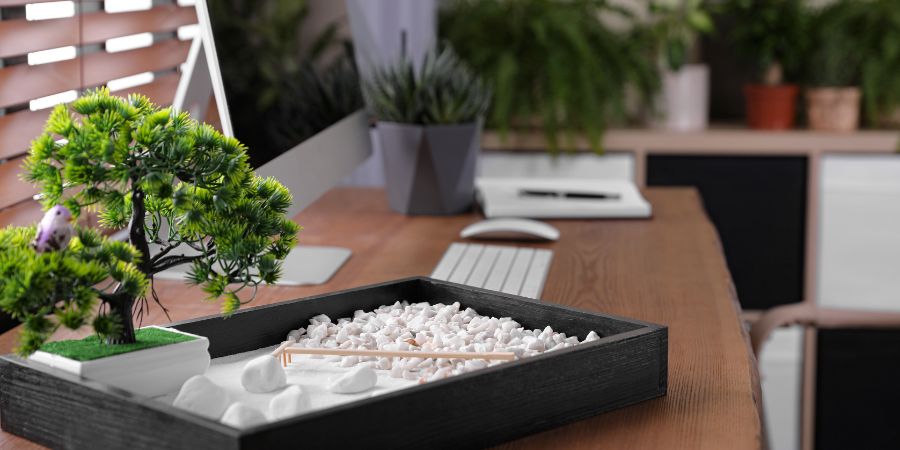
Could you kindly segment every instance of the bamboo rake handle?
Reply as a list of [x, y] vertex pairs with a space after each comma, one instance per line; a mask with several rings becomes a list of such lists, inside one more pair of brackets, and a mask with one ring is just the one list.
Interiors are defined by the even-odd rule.
[[276, 352], [283, 349], [284, 353], [289, 355], [294, 354], [319, 355], [354, 356], [399, 357], [462, 359], [503, 360], [510, 361], [516, 359], [516, 354], [512, 352], [440, 352], [418, 351], [392, 351], [384, 350], [321, 348], [292, 347], [283, 345]]
[[282, 354], [285, 350], [286, 349], [295, 343], [295, 341], [289, 340], [287, 340], [282, 343], [278, 348], [271, 353], [271, 356], [276, 357], [276, 358]]
[[297, 341], [289, 340], [285, 341], [275, 350], [270, 355], [278, 359], [280, 356], [282, 366], [286, 367], [289, 362], [291, 362], [291, 356], [284, 351]]

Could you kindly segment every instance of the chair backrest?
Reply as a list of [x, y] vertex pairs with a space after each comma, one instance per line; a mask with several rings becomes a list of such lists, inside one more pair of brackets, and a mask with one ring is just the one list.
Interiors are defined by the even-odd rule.
[[[191, 28], [197, 21], [194, 5], [175, 0], [78, 0], [71, 2], [49, 2], [45, 0], [0, 0], [0, 226], [34, 223], [41, 215], [40, 206], [33, 199], [35, 188], [20, 180], [21, 164], [31, 140], [41, 132], [50, 109], [31, 110], [38, 102], [32, 101], [50, 96], [70, 102], [86, 89], [107, 85], [115, 94], [142, 93], [161, 106], [171, 104], [180, 77], [179, 66], [185, 61], [191, 42]], [[42, 13], [64, 17], [36, 20]], [[69, 58], [39, 64], [42, 58]], [[131, 9], [126, 11], [111, 12], [116, 9]]]

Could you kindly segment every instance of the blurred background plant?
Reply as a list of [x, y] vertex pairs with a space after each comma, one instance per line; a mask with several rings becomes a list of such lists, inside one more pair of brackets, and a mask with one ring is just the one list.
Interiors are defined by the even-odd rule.
[[804, 57], [809, 45], [808, 30], [810, 16], [802, 0], [727, 0], [724, 4], [723, 12], [735, 18], [729, 33], [738, 49], [750, 65], [757, 69], [761, 81], [769, 85], [776, 85], [786, 81], [798, 81], [802, 78]]
[[[229, 103], [251, 106], [231, 108], [234, 123], [260, 123], [259, 128], [244, 130], [240, 139], [250, 148], [251, 164], [270, 160], [299, 142], [315, 134], [363, 107], [363, 103], [358, 76], [349, 42], [338, 38], [338, 23], [317, 24], [311, 23], [309, 2], [304, 0], [274, 0], [263, 2], [247, 0], [219, 0], [208, 2], [211, 14], [218, 19], [213, 23], [217, 46], [230, 49], [229, 54], [218, 56], [236, 61], [247, 61], [247, 64], [222, 64]], [[321, 27], [312, 39], [306, 38], [303, 31]], [[245, 36], [254, 36], [253, 41], [245, 42]]]
[[412, 63], [405, 59], [393, 65], [377, 70], [365, 85], [365, 92], [374, 115], [378, 121], [422, 125], [474, 123], [483, 118], [491, 102], [491, 91], [473, 71], [458, 57], [451, 47], [444, 45], [441, 49], [426, 55], [420, 69], [416, 71]]
[[804, 66], [805, 72], [803, 76], [806, 85], [813, 87], [855, 86], [859, 84], [861, 76], [861, 68], [868, 51], [863, 47], [866, 36], [868, 3], [857, 0], [839, 0], [811, 13], [808, 29], [811, 43]]
[[350, 46], [346, 43], [344, 52], [327, 66], [321, 69], [309, 62], [304, 63], [298, 72], [283, 81], [284, 95], [291, 99], [303, 99], [299, 102], [291, 101], [275, 102], [269, 109], [270, 114], [278, 117], [263, 126], [280, 148], [288, 149], [296, 143], [303, 141], [364, 107], [364, 101], [359, 77]]
[[[594, 151], [602, 153], [601, 138], [606, 126], [626, 121], [626, 88], [634, 88], [642, 101], [650, 102], [658, 87], [658, 74], [630, 29], [636, 21], [632, 11], [603, 0], [454, 0], [445, 4], [439, 15], [439, 32], [472, 68], [483, 77], [495, 93], [487, 125], [498, 129], [504, 137], [511, 128], [541, 128], [546, 138], [548, 147], [553, 153], [563, 147], [572, 148], [577, 134], [584, 133]], [[566, 141], [564, 147], [559, 143], [562, 135]], [[610, 23], [622, 25], [614, 29]]]
[[714, 29], [713, 21], [703, 0], [651, 0], [648, 5], [649, 11], [649, 24], [645, 29], [661, 65], [671, 71], [678, 71], [685, 64], [699, 62], [698, 40], [700, 35], [711, 33]]
[[896, 127], [900, 126], [900, 76], [900, 0], [868, 0], [854, 2], [859, 4], [855, 9], [860, 20], [864, 22], [864, 26], [858, 28], [861, 36], [857, 38], [861, 49], [865, 51], [865, 56], [862, 62], [861, 86], [863, 91], [863, 102], [867, 120], [870, 125]]

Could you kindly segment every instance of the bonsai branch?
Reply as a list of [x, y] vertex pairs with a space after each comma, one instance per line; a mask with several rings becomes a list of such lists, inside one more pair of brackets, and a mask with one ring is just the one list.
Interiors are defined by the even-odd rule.
[[176, 243], [168, 245], [151, 258], [151, 263], [154, 264], [158, 263], [160, 259], [161, 259], [170, 252], [179, 246], [179, 244]]
[[160, 260], [155, 262], [150, 270], [150, 274], [155, 274], [164, 270], [200, 259], [207, 255], [200, 255], [188, 256], [183, 254], [179, 255], [168, 256]]

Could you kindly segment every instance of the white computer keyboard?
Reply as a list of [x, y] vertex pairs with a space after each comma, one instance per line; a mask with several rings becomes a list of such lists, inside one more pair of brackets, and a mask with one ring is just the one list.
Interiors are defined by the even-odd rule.
[[431, 275], [433, 278], [536, 299], [540, 297], [552, 260], [553, 254], [552, 250], [520, 247], [458, 243], [453, 243], [448, 248]]

